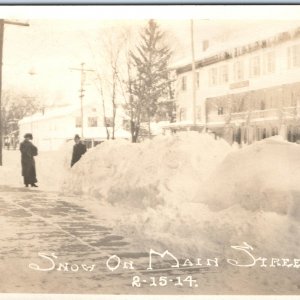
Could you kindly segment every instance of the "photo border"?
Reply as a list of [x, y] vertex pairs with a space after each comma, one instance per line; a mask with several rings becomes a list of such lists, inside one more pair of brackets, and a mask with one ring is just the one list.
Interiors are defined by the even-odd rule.
[[[24, 8], [38, 8], [41, 10], [45, 10], [47, 6], [64, 11], [66, 8], [79, 9], [82, 14], [82, 7], [87, 8], [92, 6], [102, 8], [114, 8], [122, 6], [139, 7], [145, 9], [145, 6], [153, 7], [160, 6], [160, 11], [163, 6], [168, 7], [180, 7], [180, 10], [190, 7], [192, 9], [199, 6], [201, 10], [205, 7], [212, 6], [225, 9], [228, 8], [242, 6], [242, 7], [249, 6], [252, 8], [259, 5], [260, 10], [265, 6], [270, 13], [270, 6], [278, 7], [278, 16], [281, 15], [284, 20], [287, 16], [283, 11], [284, 8], [289, 7], [289, 10], [292, 10], [291, 5], [296, 5], [300, 9], [299, 1], [295, 0], [290, 0], [286, 2], [270, 0], [259, 1], [255, 0], [247, 0], [243, 1], [237, 0], [226, 1], [218, 0], [204, 0], [206, 1], [192, 0], [185, 1], [179, 0], [146, 0], [142, 1], [126, 0], [106, 0], [102, 1], [96, 0], [89, 0], [85, 2], [73, 0], [54, 0], [50, 1], [32, 0], [16, 0], [6, 1], [0, 2], [0, 18], [3, 13], [13, 17], [15, 9]], [[0, 293], [0, 299], [15, 300], [23, 299], [26, 300], [52, 300], [56, 299], [69, 300], [119, 300], [119, 299], [126, 300], [132, 299], [153, 300], [175, 299], [192, 300], [196, 299], [209, 300], [249, 299], [253, 300], [272, 297], [271, 300], [281, 300], [300, 299], [300, 295], [293, 296], [277, 295], [187, 295], [129, 295], [89, 294], [40, 294]], [[185, 19], [188, 17], [184, 14], [180, 19]], [[195, 16], [196, 12], [194, 10], [191, 15]], [[70, 19], [77, 19], [73, 15]], [[20, 12], [16, 12], [17, 17]], [[58, 18], [62, 18], [61, 13]], [[39, 18], [36, 14], [34, 18]], [[291, 15], [295, 15], [294, 11]], [[231, 19], [226, 17], [224, 19]]]

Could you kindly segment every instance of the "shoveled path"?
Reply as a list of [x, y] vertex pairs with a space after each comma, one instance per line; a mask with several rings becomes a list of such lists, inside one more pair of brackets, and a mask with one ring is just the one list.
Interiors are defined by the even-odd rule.
[[[0, 186], [0, 224], [1, 228], [0, 243], [0, 293], [12, 292], [23, 293], [89, 293], [98, 294], [102, 293], [117, 294], [127, 293], [131, 294], [166, 293], [192, 293], [191, 289], [178, 286], [174, 288], [173, 279], [180, 274], [168, 269], [161, 272], [146, 273], [149, 253], [142, 253], [133, 251], [129, 240], [119, 235], [114, 234], [113, 228], [107, 227], [104, 220], [97, 218], [80, 204], [80, 199], [62, 196], [55, 192], [48, 192], [30, 188], [15, 188], [7, 186]], [[169, 281], [166, 287], [150, 287], [149, 276], [169, 276]], [[121, 258], [121, 263], [119, 268], [113, 272], [106, 267], [107, 260], [112, 255], [116, 255]], [[141, 288], [133, 288], [131, 283], [134, 275], [146, 275], [147, 283], [143, 283]], [[122, 269], [123, 261], [133, 261], [136, 270]], [[43, 269], [52, 269], [48, 271], [34, 270], [32, 263]], [[116, 265], [118, 259], [113, 259], [109, 261], [112, 267]], [[87, 266], [95, 265], [93, 270], [89, 271]], [[45, 254], [48, 258], [39, 257], [39, 253]], [[59, 268], [61, 262], [67, 269]], [[193, 271], [199, 273], [199, 269]]]

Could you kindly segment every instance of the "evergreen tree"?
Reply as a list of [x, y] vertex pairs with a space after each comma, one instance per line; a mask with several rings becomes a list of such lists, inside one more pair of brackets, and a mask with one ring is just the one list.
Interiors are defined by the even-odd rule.
[[[133, 71], [129, 84], [129, 91], [131, 98], [129, 105], [130, 114], [134, 116], [134, 120], [131, 120], [131, 133], [135, 132], [135, 134], [139, 132], [140, 122], [144, 121], [148, 121], [148, 127], [149, 137], [151, 136], [150, 123], [152, 118], [154, 117], [158, 107], [158, 99], [167, 95], [169, 91], [168, 64], [171, 54], [170, 49], [162, 43], [164, 35], [155, 21], [151, 19], [141, 33], [140, 36], [141, 41], [134, 51], [130, 51], [131, 64]], [[133, 138], [133, 142], [135, 142], [137, 138]]]

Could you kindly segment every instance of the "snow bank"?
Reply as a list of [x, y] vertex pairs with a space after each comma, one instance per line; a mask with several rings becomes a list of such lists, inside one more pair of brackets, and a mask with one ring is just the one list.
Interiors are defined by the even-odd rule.
[[[278, 138], [271, 138], [243, 148], [231, 151], [218, 166], [214, 165], [212, 172], [208, 172], [204, 177], [199, 175], [196, 180], [199, 184], [196, 188], [194, 202], [188, 201], [189, 197], [183, 197], [181, 202], [177, 202], [173, 206], [167, 205], [161, 206], [156, 209], [147, 209], [138, 214], [131, 211], [124, 215], [120, 227], [124, 234], [132, 234], [145, 242], [139, 247], [156, 247], [156, 249], [175, 249], [179, 254], [192, 255], [215, 255], [225, 257], [230, 255], [230, 245], [240, 245], [245, 241], [254, 247], [259, 255], [298, 257], [300, 232], [299, 227], [300, 205], [300, 146], [283, 141]], [[194, 161], [196, 170], [206, 169], [203, 166], [204, 160]], [[183, 171], [182, 176], [186, 176]]]
[[[134, 144], [123, 140], [107, 141], [88, 151], [73, 168], [69, 168], [73, 142], [67, 144], [57, 152], [42, 153], [37, 158], [37, 170], [40, 187], [45, 186], [52, 189], [59, 189], [63, 181], [63, 192], [68, 195], [74, 193], [82, 196], [73, 199], [80, 199], [81, 203], [92, 211], [108, 225], [127, 237], [134, 236], [138, 244], [134, 246], [136, 250], [154, 248], [158, 250], [171, 249], [182, 255], [222, 255], [230, 249], [230, 245], [239, 245], [244, 241], [261, 251], [261, 255], [272, 255], [297, 257], [300, 237], [299, 221], [300, 211], [300, 145], [289, 143], [277, 137], [265, 140], [243, 148], [233, 149], [223, 140], [214, 140], [211, 136], [190, 132], [172, 136], [159, 136], [150, 141]], [[0, 180], [21, 180], [19, 160], [14, 161], [11, 153], [5, 153], [5, 159], [9, 161], [11, 169], [5, 166], [1, 168]]]
[[[171, 247], [179, 250], [183, 253], [196, 253], [199, 245], [210, 239], [196, 240], [201, 233], [199, 230], [203, 229], [203, 213], [208, 210], [207, 206], [199, 203], [192, 203], [199, 188], [232, 149], [224, 140], [215, 140], [212, 136], [193, 132], [187, 132], [172, 136], [160, 136], [136, 145], [126, 141], [106, 141], [94, 149], [90, 149], [72, 169], [64, 184], [63, 190], [65, 194], [92, 195], [95, 201], [88, 196], [80, 202], [101, 218], [106, 218], [105, 222], [111, 222], [111, 226], [125, 236], [135, 236], [135, 241], [144, 241], [134, 246], [142, 251], [150, 247]], [[210, 211], [205, 218], [210, 219]], [[213, 247], [208, 246], [211, 252]]]
[[300, 215], [300, 188], [299, 184], [300, 180], [300, 146], [296, 144], [286, 142], [278, 138], [267, 139], [229, 154], [223, 162], [219, 165], [205, 185], [206, 189], [200, 188], [197, 194], [198, 200], [204, 199], [203, 202], [207, 204], [211, 209], [219, 211], [230, 207], [234, 205], [239, 205], [246, 210], [255, 211], [268, 211], [283, 214], [288, 214], [298, 218]]
[[133, 144], [124, 140], [106, 141], [88, 152], [72, 169], [64, 185], [65, 193], [88, 194], [115, 205], [138, 208], [154, 207], [169, 203], [190, 201], [194, 197], [198, 187], [205, 178], [211, 174], [214, 169], [231, 149], [225, 141], [215, 140], [210, 136], [192, 132], [172, 136], [159, 136], [150, 141], [138, 144]]
[[125, 236], [134, 236], [137, 243], [134, 249], [144, 251], [149, 248], [160, 250], [171, 249], [181, 255], [217, 255], [223, 257], [227, 255], [231, 245], [240, 245], [245, 241], [260, 251], [260, 255], [272, 255], [297, 257], [300, 234], [299, 226], [300, 172], [300, 145], [285, 142], [278, 137], [265, 140], [243, 148], [232, 149], [223, 140], [215, 140], [210, 136], [191, 132], [174, 136], [162, 136], [140, 144], [134, 144], [124, 141], [108, 141], [89, 151], [72, 169], [64, 185], [64, 192], [93, 195], [95, 200], [82, 199], [81, 203], [93, 210], [95, 214], [109, 222], [118, 231]]

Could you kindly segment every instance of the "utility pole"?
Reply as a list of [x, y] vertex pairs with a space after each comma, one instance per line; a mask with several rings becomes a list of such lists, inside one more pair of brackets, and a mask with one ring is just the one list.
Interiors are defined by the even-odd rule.
[[196, 77], [195, 64], [195, 60], [194, 41], [194, 26], [193, 19], [190, 20], [191, 38], [191, 45], [192, 63], [192, 99], [193, 117], [193, 125], [196, 126]]
[[21, 26], [29, 26], [29, 24], [15, 21], [10, 21], [2, 19], [0, 19], [0, 166], [2, 166], [3, 162], [3, 136], [3, 131], [2, 104], [2, 75], [3, 55], [3, 51], [4, 33], [4, 26], [5, 24]]
[[81, 120], [81, 137], [84, 138], [84, 132], [83, 125], [84, 117], [83, 108], [83, 104], [84, 92], [85, 92], [84, 88], [84, 84], [86, 72], [92, 72], [96, 71], [92, 69], [87, 69], [83, 66], [85, 66], [85, 63], [81, 63], [81, 67], [79, 68], [69, 68], [72, 70], [80, 71], [80, 88], [79, 92], [80, 92], [79, 96], [80, 100]]

